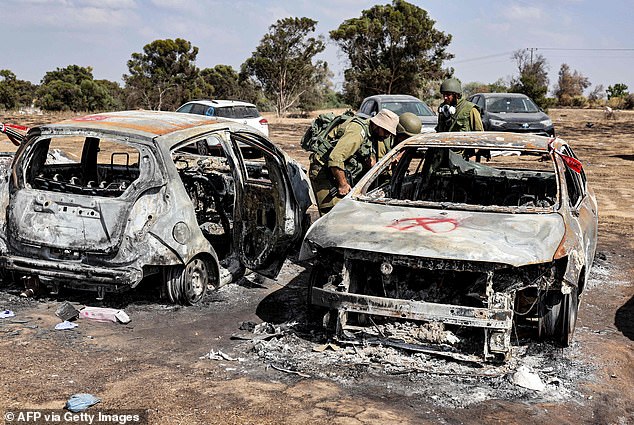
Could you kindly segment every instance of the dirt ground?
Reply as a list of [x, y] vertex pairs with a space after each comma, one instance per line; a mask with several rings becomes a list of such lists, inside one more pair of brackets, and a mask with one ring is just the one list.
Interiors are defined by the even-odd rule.
[[[149, 286], [121, 296], [109, 296], [100, 304], [92, 294], [70, 291], [37, 299], [19, 298], [20, 286], [0, 283], [0, 310], [11, 309], [16, 317], [0, 319], [0, 412], [22, 409], [61, 409], [71, 394], [92, 393], [102, 400], [88, 411], [108, 409], [144, 409], [151, 424], [463, 424], [527, 423], [540, 424], [626, 424], [634, 422], [634, 226], [634, 113], [619, 112], [615, 120], [606, 120], [601, 110], [550, 110], [558, 135], [570, 142], [583, 163], [600, 207], [599, 240], [595, 265], [582, 299], [574, 344], [566, 350], [533, 341], [517, 341], [512, 362], [504, 365], [474, 365], [398, 351], [388, 347], [323, 347], [323, 334], [306, 323], [305, 297], [309, 266], [290, 258], [276, 282], [252, 275], [207, 296], [200, 306], [182, 307], [165, 304]], [[79, 306], [87, 305], [123, 308], [132, 320], [128, 325], [81, 320], [74, 330], [56, 331], [56, 310], [64, 300]], [[270, 119], [271, 138], [301, 163], [308, 164], [298, 142], [310, 119]], [[509, 378], [522, 366], [529, 367], [546, 386], [541, 392], [514, 385]], [[28, 125], [50, 121], [58, 116], [0, 116], [0, 121]], [[0, 139], [0, 151], [12, 148], [6, 139]]]

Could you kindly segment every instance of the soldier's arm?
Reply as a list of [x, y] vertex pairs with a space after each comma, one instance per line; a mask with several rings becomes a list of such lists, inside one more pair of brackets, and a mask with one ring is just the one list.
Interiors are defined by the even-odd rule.
[[473, 107], [470, 112], [470, 124], [472, 131], [484, 131], [483, 125], [480, 114], [477, 108]]
[[345, 176], [345, 162], [355, 154], [359, 149], [363, 140], [363, 128], [359, 124], [352, 122], [346, 128], [344, 133], [335, 146], [329, 156], [328, 165], [337, 183], [340, 195], [344, 195], [348, 193], [350, 189], [350, 185]]
[[363, 128], [358, 124], [354, 122], [350, 122], [346, 128], [343, 135], [338, 141], [329, 156], [327, 167], [336, 167], [343, 170], [345, 167], [344, 163], [354, 155], [359, 149], [363, 141]]
[[345, 172], [341, 169], [337, 167], [331, 167], [331, 171], [335, 179], [339, 196], [340, 195], [343, 196], [350, 192], [351, 188], [350, 183], [346, 180]]

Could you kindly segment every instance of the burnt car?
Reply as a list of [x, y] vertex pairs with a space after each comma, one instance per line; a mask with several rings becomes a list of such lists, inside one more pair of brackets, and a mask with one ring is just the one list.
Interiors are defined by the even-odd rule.
[[208, 287], [215, 288], [240, 276], [246, 268], [274, 278], [280, 269], [288, 247], [301, 240], [306, 224], [306, 211], [313, 201], [309, 181], [299, 165], [252, 127], [225, 120], [190, 114], [147, 111], [124, 111], [85, 116], [31, 128], [16, 153], [0, 203], [6, 213], [0, 221], [0, 268], [15, 275], [38, 276], [40, 281], [54, 291], [62, 286], [96, 290], [101, 298], [107, 292], [118, 292], [136, 287], [145, 278], [162, 289], [172, 302], [191, 304], [199, 302]]
[[416, 336], [422, 325], [440, 324], [443, 332], [452, 332], [443, 341], [445, 350], [488, 360], [507, 359], [511, 353], [511, 335], [524, 335], [529, 340], [537, 337], [553, 339], [565, 347], [571, 342], [581, 295], [586, 285], [596, 249], [597, 233], [597, 204], [581, 164], [568, 144], [562, 140], [530, 135], [490, 132], [419, 134], [400, 144], [381, 161], [326, 215], [315, 222], [304, 237], [300, 258], [314, 260], [308, 301], [323, 317], [323, 322], [341, 339], [355, 331], [379, 330], [380, 337], [398, 336], [403, 341], [402, 329], [415, 329], [403, 340], [409, 344], [427, 344], [429, 340]]
[[468, 100], [476, 104], [481, 113], [483, 125], [485, 131], [500, 131], [537, 134], [544, 136], [555, 137], [555, 130], [551, 118], [526, 95], [517, 93], [478, 93], [469, 97]]

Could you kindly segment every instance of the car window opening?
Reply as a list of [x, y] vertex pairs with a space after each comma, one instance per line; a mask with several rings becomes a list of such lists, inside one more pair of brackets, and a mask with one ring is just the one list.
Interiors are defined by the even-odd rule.
[[[388, 167], [370, 183], [364, 199], [398, 203], [405, 201], [421, 202], [427, 204], [438, 204], [445, 208], [449, 204], [458, 204], [488, 207], [501, 207], [552, 208], [557, 202], [557, 185], [552, 161], [549, 155], [542, 152], [516, 151], [500, 151], [481, 149], [454, 149], [439, 147], [405, 149], [396, 166]], [[480, 158], [482, 162], [476, 162], [467, 158]]]
[[57, 137], [39, 141], [33, 148], [30, 162], [25, 177], [26, 184], [35, 189], [61, 193], [83, 194], [104, 197], [119, 197], [139, 178], [140, 174], [141, 155], [138, 149], [130, 145], [111, 140], [88, 137]]

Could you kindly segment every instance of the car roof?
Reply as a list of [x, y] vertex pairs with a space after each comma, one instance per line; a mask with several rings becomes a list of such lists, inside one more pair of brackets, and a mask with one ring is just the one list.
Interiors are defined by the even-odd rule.
[[471, 147], [478, 147], [496, 149], [519, 149], [543, 151], [547, 152], [549, 144], [552, 140], [554, 149], [558, 149], [567, 144], [562, 139], [528, 134], [504, 132], [453, 132], [451, 133], [427, 133], [414, 136], [399, 144], [397, 148], [412, 146], [453, 146], [460, 147], [464, 146]]
[[208, 106], [220, 107], [235, 106], [244, 106], [255, 107], [254, 104], [242, 101], [234, 100], [225, 100], [216, 99], [212, 100], [196, 100], [188, 102], [181, 106], [181, 107], [185, 105], [194, 103], [195, 104], [202, 104]]
[[231, 121], [218, 118], [194, 114], [186, 114], [174, 112], [136, 110], [132, 111], [111, 112], [71, 118], [57, 123], [36, 126], [29, 130], [29, 136], [40, 133], [45, 134], [70, 133], [74, 131], [98, 131], [106, 133], [119, 134], [133, 136], [143, 139], [152, 139], [162, 136], [168, 141], [170, 135], [180, 131], [191, 130], [197, 133], [203, 132], [201, 127], [210, 126], [209, 130], [213, 130], [213, 127], [229, 127], [247, 127]]
[[376, 95], [370, 96], [365, 98], [363, 102], [371, 99], [375, 100], [388, 101], [412, 101], [423, 102], [416, 97], [410, 95], [396, 94], [383, 94], [381, 95]]
[[524, 94], [520, 93], [475, 93], [470, 97], [478, 95], [483, 96], [486, 98], [500, 97], [501, 98], [528, 98], [528, 96]]

